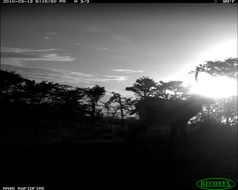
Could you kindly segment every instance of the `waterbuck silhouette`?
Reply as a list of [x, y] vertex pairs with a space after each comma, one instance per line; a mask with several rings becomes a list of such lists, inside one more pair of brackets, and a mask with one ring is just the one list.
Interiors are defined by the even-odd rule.
[[137, 137], [141, 135], [144, 148], [146, 148], [146, 144], [145, 140], [148, 130], [153, 124], [157, 124], [157, 126], [165, 125], [170, 127], [169, 141], [168, 146], [168, 150], [171, 150], [175, 137], [178, 132], [182, 135], [184, 139], [188, 149], [191, 150], [191, 148], [186, 130], [186, 126], [189, 120], [202, 110], [202, 106], [205, 104], [210, 104], [214, 102], [213, 99], [197, 95], [192, 95], [185, 100], [176, 99], [174, 100], [168, 100], [156, 97], [148, 97], [138, 101], [135, 111], [138, 113], [140, 120], [140, 125], [136, 129], [133, 134], [133, 141], [135, 142]]

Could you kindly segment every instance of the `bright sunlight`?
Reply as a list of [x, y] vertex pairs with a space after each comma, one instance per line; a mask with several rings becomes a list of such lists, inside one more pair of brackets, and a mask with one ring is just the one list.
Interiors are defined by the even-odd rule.
[[224, 76], [215, 77], [205, 73], [199, 73], [199, 77], [198, 82], [194, 82], [191, 86], [191, 93], [199, 94], [205, 96], [213, 98], [224, 98], [229, 97], [235, 95], [237, 95], [237, 81], [234, 79]]

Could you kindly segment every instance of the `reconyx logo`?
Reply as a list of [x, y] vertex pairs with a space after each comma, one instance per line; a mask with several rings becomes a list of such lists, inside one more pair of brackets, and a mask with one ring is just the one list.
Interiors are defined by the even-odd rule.
[[196, 182], [196, 186], [199, 188], [209, 190], [223, 190], [230, 189], [234, 187], [235, 187], [236, 183], [232, 180], [224, 178], [205, 178], [207, 179], [203, 179]]

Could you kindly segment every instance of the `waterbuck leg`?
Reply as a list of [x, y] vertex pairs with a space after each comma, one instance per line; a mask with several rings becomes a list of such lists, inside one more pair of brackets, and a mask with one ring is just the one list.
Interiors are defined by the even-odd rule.
[[133, 149], [136, 147], [137, 138], [139, 131], [139, 127], [135, 127], [137, 128], [133, 129], [129, 135], [128, 139], [128, 143], [130, 148]]
[[188, 136], [187, 132], [185, 128], [185, 126], [181, 126], [180, 128], [180, 132], [183, 138], [184, 139], [189, 152], [191, 151], [191, 147]]
[[129, 138], [129, 146], [133, 149], [137, 147], [138, 145], [143, 147], [144, 149], [145, 144], [145, 140], [147, 131], [148, 129], [147, 125], [141, 124], [139, 127], [135, 128]]
[[173, 144], [175, 139], [176, 133], [177, 135], [178, 130], [177, 126], [171, 126], [170, 137], [169, 136], [168, 148], [168, 152], [171, 152], [172, 150]]
[[141, 149], [145, 151], [147, 150], [146, 141], [146, 137], [149, 126], [149, 125], [142, 124], [139, 128], [138, 130], [137, 137], [138, 137], [137, 140], [139, 147], [143, 148]]

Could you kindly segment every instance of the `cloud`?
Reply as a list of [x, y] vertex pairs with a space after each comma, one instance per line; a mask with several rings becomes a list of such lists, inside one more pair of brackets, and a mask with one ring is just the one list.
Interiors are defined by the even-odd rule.
[[111, 37], [115, 42], [123, 45], [130, 46], [135, 46], [134, 42], [130, 39], [124, 36], [113, 34]]
[[46, 32], [48, 33], [44, 33], [44, 38], [45, 40], [49, 40], [53, 39], [54, 36], [58, 36], [61, 34], [54, 32]]
[[55, 32], [48, 32], [44, 34], [48, 35], [59, 35], [59, 33]]
[[[88, 25], [85, 29], [86, 31], [91, 32], [92, 35], [95, 35], [95, 37], [99, 38], [98, 43], [100, 40], [99, 36], [100, 37], [102, 37], [101, 40], [106, 41], [104, 40], [108, 41], [109, 40], [112, 45], [113, 43], [115, 47], [133, 47], [136, 45], [133, 40], [126, 36], [117, 34], [116, 35], [117, 31], [110, 30], [110, 29], [100, 25], [92, 24], [90, 25]], [[112, 49], [107, 48], [110, 50]], [[117, 50], [119, 49], [114, 49]], [[103, 49], [102, 47], [101, 49]], [[107, 49], [106, 47], [105, 49]], [[112, 50], [114, 50], [113, 48]]]
[[40, 81], [44, 80], [49, 81], [76, 86], [87, 86], [91, 84], [97, 84], [115, 81], [115, 82], [119, 82], [127, 80], [127, 76], [102, 75], [98, 74], [83, 73], [83, 72], [70, 71], [59, 69], [50, 69], [31, 67], [14, 66], [8, 65], [2, 65], [3, 69], [5, 69], [11, 71], [15, 71], [23, 76], [32, 80]]
[[1, 56], [1, 64], [4, 65], [20, 66], [23, 66], [23, 62], [17, 58], [2, 58]]
[[93, 49], [102, 50], [109, 51], [110, 49], [111, 48], [103, 47], [96, 47], [93, 45], [90, 47]]
[[90, 46], [92, 47], [91, 48], [96, 50], [107, 51], [118, 51], [118, 49], [113, 48], [103, 47], [95, 46], [94, 44]]
[[98, 82], [103, 83], [113, 81], [124, 81], [128, 78], [125, 76], [118, 76], [104, 75], [94, 74], [90, 74], [79, 72], [66, 71], [62, 71], [63, 79], [65, 80], [64, 82], [78, 83], [84, 81], [82, 82], [89, 83], [96, 83]]
[[34, 58], [30, 59], [29, 57], [28, 61], [49, 61], [64, 62], [70, 62], [76, 60], [70, 56], [61, 56], [57, 54], [53, 53], [49, 54], [41, 55], [43, 56], [38, 58]]
[[[14, 48], [2, 47], [1, 50], [1, 60], [3, 60], [5, 64], [15, 65], [18, 65], [25, 62], [30, 61], [45, 61], [52, 62], [50, 61], [59, 62], [70, 62], [75, 60], [74, 58], [69, 55], [61, 55], [55, 52], [60, 50], [62, 49], [52, 49], [54, 48], [48, 49], [32, 49]], [[14, 64], [14, 60], [17, 63], [15, 64]]]
[[129, 77], [125, 76], [114, 76], [106, 75], [102, 76], [98, 75], [98, 79], [95, 79], [95, 81], [100, 80], [101, 82], [114, 81], [124, 81]]
[[53, 37], [45, 36], [44, 39], [47, 40], [51, 40], [52, 38]]
[[91, 24], [87, 26], [86, 29], [87, 31], [97, 33], [103, 33], [109, 31], [104, 27], [99, 25]]
[[5, 47], [1, 47], [1, 52], [5, 52], [20, 53], [29, 53], [27, 52], [32, 53], [43, 52], [56, 51], [63, 50], [61, 49], [56, 49], [52, 48], [46, 49], [36, 49], [38, 50], [34, 49], [29, 49], [19, 48]]
[[119, 72], [132, 73], [140, 73], [145, 72], [141, 70], [137, 70], [125, 69], [111, 69], [114, 71]]
[[80, 46], [82, 44], [80, 42], [76, 42], [75, 44], [76, 46]]

